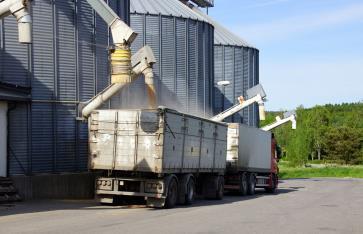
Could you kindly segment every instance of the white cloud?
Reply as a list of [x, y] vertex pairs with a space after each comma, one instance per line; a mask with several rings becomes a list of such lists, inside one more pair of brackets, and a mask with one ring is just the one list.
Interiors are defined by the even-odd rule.
[[232, 30], [244, 38], [246, 37], [256, 44], [256, 42], [267, 43], [265, 42], [284, 40], [296, 35], [314, 31], [319, 29], [337, 26], [356, 21], [363, 22], [363, 4], [354, 4], [346, 7], [324, 12], [307, 15], [286, 18], [266, 23], [247, 25], [235, 25], [231, 27]]

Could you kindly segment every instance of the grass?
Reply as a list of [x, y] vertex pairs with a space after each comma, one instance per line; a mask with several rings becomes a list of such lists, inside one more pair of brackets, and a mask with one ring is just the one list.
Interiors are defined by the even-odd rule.
[[296, 178], [311, 178], [322, 177], [345, 178], [363, 178], [363, 166], [352, 166], [336, 165], [324, 166], [320, 168], [302, 167], [289, 167], [287, 162], [283, 162], [279, 164], [280, 172], [279, 176], [281, 179]]

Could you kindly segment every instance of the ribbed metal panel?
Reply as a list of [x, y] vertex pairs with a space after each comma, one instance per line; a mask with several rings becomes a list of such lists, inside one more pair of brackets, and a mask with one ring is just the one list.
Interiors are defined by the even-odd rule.
[[[147, 43], [153, 49], [157, 62], [154, 67], [155, 81], [158, 92], [158, 104], [195, 114], [203, 115], [212, 109], [211, 96], [211, 82], [213, 83], [213, 64], [213, 33], [214, 35], [213, 27], [202, 18], [197, 15], [189, 8], [177, 0], [165, 1], [147, 0], [141, 1], [131, 1], [131, 26], [139, 35], [133, 44], [132, 48], [133, 52]], [[132, 98], [132, 94], [137, 94], [135, 86], [138, 86], [139, 90], [145, 89], [142, 78], [131, 86], [125, 93], [129, 93], [128, 98], [123, 98], [133, 102], [139, 98]], [[148, 98], [143, 96], [144, 99]]]
[[13, 175], [18, 174], [27, 174], [30, 169], [30, 157], [28, 143], [29, 145], [28, 118], [29, 120], [28, 105], [26, 104], [22, 104], [18, 103], [15, 108], [10, 106], [8, 127], [9, 125], [8, 138], [9, 142], [8, 151], [8, 156], [9, 174]]
[[55, 134], [54, 115], [53, 111], [54, 107], [52, 104], [42, 103], [33, 103], [31, 111], [32, 119], [32, 128], [31, 135], [32, 143], [31, 147], [32, 151], [31, 153], [32, 157], [32, 173], [40, 173], [53, 172], [55, 168], [55, 161], [57, 152]]
[[79, 171], [83, 171], [87, 170], [88, 166], [88, 127], [87, 123], [81, 122], [77, 122], [78, 135], [77, 138], [77, 148], [78, 148], [76, 156], [77, 160], [77, 164], [76, 162], [78, 172]]
[[175, 66], [177, 59], [176, 60], [175, 47], [176, 41], [175, 34], [174, 21], [172, 17], [164, 17], [160, 20], [162, 20], [162, 39], [161, 46], [163, 51], [163, 55], [161, 59], [161, 63], [163, 64], [161, 72], [161, 80], [164, 85], [169, 91], [174, 92], [176, 84], [175, 79], [170, 79], [170, 77], [174, 77], [176, 72], [176, 68]]
[[[243, 48], [243, 95], [246, 96], [246, 91], [250, 86], [249, 82], [250, 72], [249, 53], [249, 49], [247, 48]], [[243, 123], [245, 124], [249, 124], [249, 118], [250, 120], [249, 111], [249, 107], [248, 107], [243, 110]]]
[[97, 15], [96, 14], [95, 25], [95, 37], [96, 51], [95, 58], [97, 66], [96, 73], [96, 91], [97, 93], [102, 91], [103, 89], [107, 87], [109, 83], [109, 79], [105, 79], [105, 77], [109, 77], [108, 56], [108, 49], [107, 51], [109, 38], [108, 39], [109, 31], [107, 25], [102, 19], [102, 18]]
[[[18, 28], [15, 17], [6, 17], [3, 21], [4, 28], [3, 33], [4, 42], [2, 46], [3, 50], [1, 56], [0, 62], [2, 67], [2, 72], [0, 77], [0, 81], [7, 82], [23, 86], [27, 86], [29, 84], [30, 78], [28, 70], [28, 45], [13, 43], [18, 41]], [[10, 30], [14, 28], [17, 30]]]
[[187, 52], [188, 54], [187, 47], [187, 19], [177, 18], [175, 20], [175, 35], [177, 44], [176, 45], [176, 55], [177, 59], [176, 68], [176, 95], [179, 101], [182, 106], [181, 107], [186, 111], [188, 107], [187, 92], [187, 75], [188, 57]]
[[[32, 4], [33, 20], [33, 45], [25, 46], [18, 43], [17, 34], [17, 27], [13, 17], [8, 17], [1, 23], [0, 36], [5, 39], [0, 41], [1, 51], [0, 70], [0, 80], [25, 86], [31, 85], [32, 91], [32, 102], [27, 104], [16, 104], [15, 109], [11, 110], [9, 122], [9, 144], [16, 157], [10, 156], [9, 168], [10, 175], [19, 174], [58, 172], [69, 172], [87, 169], [88, 146], [87, 142], [87, 124], [76, 121], [77, 101], [88, 101], [96, 92], [101, 90], [109, 84], [108, 46], [111, 41], [107, 25], [98, 17], [85, 0], [33, 0]], [[129, 0], [109, 0], [111, 7], [118, 12], [128, 15], [128, 9], [122, 8], [129, 5]], [[13, 76], [9, 79], [10, 72]]]
[[223, 111], [224, 97], [224, 87], [220, 86], [218, 86], [218, 82], [224, 80], [224, 73], [223, 52], [223, 47], [221, 46], [216, 46], [214, 49], [214, 62], [215, 60], [214, 69], [214, 77], [215, 81], [214, 86], [214, 114], [217, 114]]
[[187, 83], [188, 89], [188, 110], [192, 113], [198, 113], [197, 100], [197, 93], [198, 83], [197, 85], [198, 77], [197, 69], [198, 63], [197, 65], [198, 59], [198, 52], [203, 53], [202, 48], [198, 50], [197, 33], [197, 22], [195, 21], [188, 20], [188, 60], [187, 58], [188, 65], [187, 70], [188, 68], [188, 79]]
[[75, 23], [75, 5], [74, 0], [65, 0], [61, 1], [55, 1], [55, 5], [56, 13], [55, 12], [57, 29], [56, 34], [57, 38], [56, 42], [57, 54], [56, 61], [57, 59], [57, 83], [58, 91], [57, 100], [76, 100], [76, 93], [77, 85], [75, 77], [76, 77], [76, 58], [75, 32], [76, 28], [74, 27]]
[[204, 62], [204, 58], [206, 55], [206, 46], [204, 42], [206, 38], [205, 34], [209, 34], [205, 30], [204, 24], [198, 22], [197, 35], [204, 35], [203, 37], [197, 37], [197, 48], [201, 48], [198, 52], [197, 57], [198, 55], [197, 68], [197, 110], [200, 112], [206, 112], [205, 107], [205, 103], [207, 99], [208, 101], [208, 97], [205, 97], [206, 89], [206, 73], [205, 69], [206, 63]]
[[[55, 87], [56, 89], [55, 74], [56, 69], [55, 64], [55, 55], [54, 44], [55, 32], [53, 14], [53, 6], [51, 1], [43, 0], [33, 1], [32, 7], [33, 13], [33, 55], [32, 53], [33, 62], [32, 96], [34, 100], [53, 100], [56, 96]], [[17, 41], [12, 42], [17, 44]], [[11, 28], [13, 30], [17, 29]]]
[[79, 82], [80, 84], [79, 89], [79, 93], [80, 101], [86, 101], [93, 97], [95, 93], [95, 60], [94, 55], [95, 51], [94, 24], [94, 15], [92, 9], [88, 3], [84, 0], [79, 0], [77, 6], [77, 24], [79, 25], [78, 30], [78, 68]]
[[[243, 48], [241, 47], [234, 47], [234, 59], [235, 57], [234, 64], [235, 62], [234, 71], [234, 77], [235, 95], [234, 99], [236, 103], [236, 101], [239, 96], [243, 96], [244, 91], [243, 88], [243, 66], [242, 68], [243, 60]], [[243, 119], [243, 111], [236, 113], [233, 117], [233, 122], [237, 122], [240, 123]]]
[[[224, 106], [223, 104], [224, 109], [228, 109], [228, 108], [232, 107], [235, 102], [234, 97], [235, 80], [234, 79], [234, 48], [232, 47], [224, 47], [224, 80], [226, 80], [230, 81], [230, 84], [225, 87], [224, 98]], [[229, 117], [224, 120], [229, 122], [232, 121], [232, 116]]]
[[76, 118], [75, 120], [76, 112], [76, 106], [72, 104], [63, 104], [61, 105], [57, 105], [56, 112], [56, 144], [57, 150], [56, 159], [55, 163], [57, 172], [69, 172], [77, 170], [76, 157]]

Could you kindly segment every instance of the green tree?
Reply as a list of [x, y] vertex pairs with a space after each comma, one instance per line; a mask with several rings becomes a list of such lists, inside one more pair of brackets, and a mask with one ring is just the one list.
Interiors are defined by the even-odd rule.
[[330, 128], [326, 135], [324, 144], [327, 152], [327, 157], [332, 160], [341, 160], [345, 162], [345, 164], [355, 163], [359, 163], [361, 159], [362, 145], [363, 140], [361, 132], [357, 129], [343, 126], [344, 127]]

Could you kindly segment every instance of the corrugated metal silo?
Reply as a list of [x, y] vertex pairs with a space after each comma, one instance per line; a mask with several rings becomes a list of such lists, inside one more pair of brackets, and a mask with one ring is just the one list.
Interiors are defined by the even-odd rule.
[[[214, 73], [215, 77], [214, 88], [214, 113], [218, 113], [230, 107], [237, 102], [237, 98], [242, 95], [246, 96], [246, 90], [259, 83], [259, 51], [248, 43], [233, 33], [228, 30], [210, 17], [196, 8], [192, 7], [194, 11], [212, 23], [215, 29], [214, 44]], [[232, 122], [241, 122], [253, 126], [259, 126], [258, 106], [256, 104], [249, 107], [229, 118], [225, 121]], [[224, 80], [229, 81], [232, 83], [224, 87], [218, 86], [216, 82]]]
[[[7, 17], [0, 22], [0, 81], [19, 85], [31, 88], [31, 102], [12, 102], [9, 114], [9, 142], [8, 151], [9, 175], [22, 174], [29, 175], [33, 174], [86, 171], [87, 167], [88, 138], [87, 133], [87, 124], [76, 120], [76, 113], [79, 102], [87, 101], [109, 84], [108, 46], [111, 39], [107, 25], [92, 9], [86, 0], [32, 0], [33, 31], [33, 45], [22, 45], [18, 43], [17, 34], [17, 25], [14, 17]], [[109, 5], [121, 16], [128, 18], [129, 13], [129, 0], [108, 0]]]
[[[130, 17], [131, 27], [139, 34], [132, 46], [134, 52], [147, 43], [152, 48], [156, 58], [157, 63], [154, 67], [157, 92], [158, 96], [158, 104], [167, 106], [176, 109], [190, 113], [202, 115], [211, 113], [212, 107], [213, 71], [213, 51], [214, 31], [213, 26], [204, 19], [196, 14], [188, 7], [178, 0], [132, 0], [130, 3]], [[146, 97], [139, 95], [144, 92], [143, 79], [132, 85], [122, 98], [124, 106], [141, 105], [146, 105]]]

